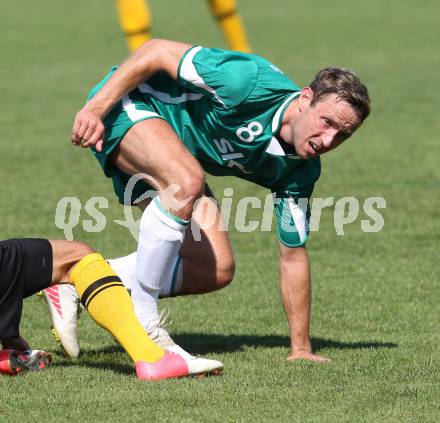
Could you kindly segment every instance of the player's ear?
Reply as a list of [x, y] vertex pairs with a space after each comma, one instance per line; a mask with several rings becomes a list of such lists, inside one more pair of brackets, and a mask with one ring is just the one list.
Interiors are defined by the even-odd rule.
[[301, 111], [304, 107], [305, 107], [309, 106], [313, 98], [313, 90], [309, 87], [304, 87], [301, 91], [301, 93], [299, 99], [299, 105]]

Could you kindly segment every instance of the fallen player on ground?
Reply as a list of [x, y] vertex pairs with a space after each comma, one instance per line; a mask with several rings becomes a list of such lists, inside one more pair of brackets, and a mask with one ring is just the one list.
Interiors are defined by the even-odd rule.
[[29, 344], [20, 336], [19, 327], [22, 309], [23, 299], [55, 284], [72, 283], [82, 303], [96, 323], [110, 332], [127, 352], [134, 363], [137, 377], [142, 380], [156, 380], [190, 375], [187, 362], [179, 355], [165, 350], [150, 339], [134, 314], [132, 302], [128, 293], [118, 276], [101, 255], [95, 252], [87, 245], [79, 242], [57, 241], [42, 239], [12, 239], [0, 242], [0, 339], [4, 349], [0, 353], [0, 372], [12, 375], [31, 370], [40, 370], [46, 367], [51, 361], [50, 355], [40, 350], [31, 350]]

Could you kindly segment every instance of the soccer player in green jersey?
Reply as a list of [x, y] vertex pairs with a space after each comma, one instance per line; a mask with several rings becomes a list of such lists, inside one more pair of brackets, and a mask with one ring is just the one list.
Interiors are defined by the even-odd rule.
[[[111, 263], [122, 278], [123, 267], [135, 266], [131, 291], [136, 314], [153, 339], [160, 329], [157, 305], [158, 294], [178, 295], [209, 292], [227, 285], [233, 278], [234, 260], [227, 234], [216, 225], [203, 230], [201, 241], [195, 240], [187, 229], [190, 219], [201, 219], [193, 210], [195, 202], [204, 196], [210, 196], [204, 177], [204, 170], [216, 176], [231, 175], [251, 181], [269, 189], [276, 194], [275, 210], [280, 248], [280, 288], [291, 336], [291, 360], [326, 361], [323, 357], [313, 354], [309, 334], [311, 299], [311, 279], [306, 248], [308, 211], [301, 208], [299, 198], [309, 198], [320, 173], [320, 155], [337, 147], [351, 136], [369, 114], [370, 104], [367, 89], [351, 71], [337, 68], [325, 68], [318, 73], [310, 86], [300, 89], [276, 66], [256, 55], [200, 47], [164, 40], [153, 40], [144, 44], [118, 68], [113, 68], [100, 84], [93, 89], [86, 104], [76, 115], [72, 133], [72, 143], [92, 148], [106, 175], [112, 179], [117, 194], [122, 202], [131, 175], [144, 173], [144, 181], [131, 192], [133, 201], [152, 187], [160, 193], [152, 202], [143, 201], [137, 254]], [[178, 187], [171, 196], [169, 187]], [[221, 220], [219, 208], [215, 219]]]

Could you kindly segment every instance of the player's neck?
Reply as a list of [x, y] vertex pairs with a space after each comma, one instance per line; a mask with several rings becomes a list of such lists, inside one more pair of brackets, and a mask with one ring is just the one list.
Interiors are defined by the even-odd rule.
[[293, 127], [296, 120], [299, 112], [298, 101], [294, 100], [287, 108], [284, 114], [282, 119], [281, 126], [279, 134], [282, 140], [288, 144], [293, 145], [294, 143], [293, 138], [294, 140], [294, 134]]

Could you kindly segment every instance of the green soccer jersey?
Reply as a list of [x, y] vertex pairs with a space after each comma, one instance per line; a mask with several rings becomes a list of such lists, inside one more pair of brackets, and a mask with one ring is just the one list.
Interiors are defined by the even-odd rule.
[[[129, 128], [139, 121], [151, 118], [163, 118], [171, 125], [185, 145], [198, 160], [205, 171], [215, 176], [230, 175], [245, 179], [272, 190], [276, 195], [275, 211], [279, 238], [285, 245], [293, 247], [303, 245], [308, 235], [307, 221], [308, 209], [304, 210], [298, 203], [298, 198], [309, 198], [320, 173], [320, 158], [301, 160], [291, 148], [277, 138], [283, 115], [289, 104], [299, 96], [301, 90], [273, 64], [256, 55], [195, 46], [186, 52], [179, 64], [177, 81], [163, 73], [156, 74], [122, 98], [104, 120], [106, 129], [104, 152], [96, 154], [107, 175], [113, 178], [116, 190], [121, 198], [121, 186], [127, 182], [127, 176], [120, 173], [108, 160], [109, 154], [119, 143]], [[115, 69], [90, 93], [92, 97]]]

